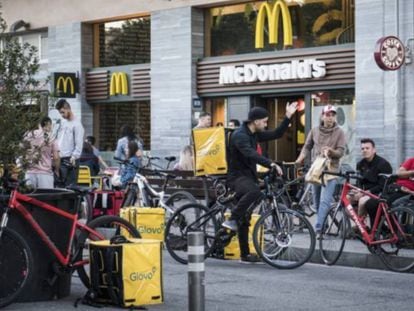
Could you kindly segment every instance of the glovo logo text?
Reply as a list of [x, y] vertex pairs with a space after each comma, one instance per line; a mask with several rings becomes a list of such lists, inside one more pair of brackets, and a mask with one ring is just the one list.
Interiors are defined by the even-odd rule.
[[259, 12], [257, 16], [255, 34], [255, 48], [259, 49], [264, 47], [264, 32], [265, 18], [267, 17], [269, 33], [269, 44], [278, 44], [278, 34], [279, 18], [281, 15], [282, 19], [283, 29], [284, 47], [293, 45], [293, 41], [292, 26], [291, 18], [288, 7], [283, 0], [277, 0], [272, 7], [266, 2], [262, 3], [260, 7]]
[[198, 153], [199, 156], [215, 156], [219, 153], [221, 149], [219, 144], [215, 144], [213, 147], [213, 148], [199, 150]]
[[72, 95], [75, 94], [75, 88], [74, 83], [71, 77], [66, 77], [60, 76], [57, 81], [56, 84], [56, 89], [57, 93], [62, 92], [62, 90], [64, 94], [67, 94], [68, 88], [69, 85], [70, 87], [70, 93], [68, 93]]
[[126, 73], [122, 72], [114, 72], [111, 77], [110, 84], [110, 96], [119, 95], [128, 95], [128, 81]]
[[132, 272], [130, 275], [130, 280], [133, 281], [141, 281], [152, 280], [157, 270], [156, 267], [151, 267], [153, 268], [149, 271], [143, 272]]
[[163, 224], [162, 224], [158, 227], [153, 227], [143, 226], [139, 226], [138, 229], [139, 233], [144, 234], [160, 234], [164, 232], [165, 225]]

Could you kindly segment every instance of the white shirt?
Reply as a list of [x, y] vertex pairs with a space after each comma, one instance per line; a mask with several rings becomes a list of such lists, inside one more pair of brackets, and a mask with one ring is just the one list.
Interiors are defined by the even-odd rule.
[[75, 159], [79, 159], [81, 154], [83, 145], [84, 137], [84, 129], [81, 123], [75, 118], [72, 120], [67, 120], [65, 119], [61, 120], [60, 128], [58, 130], [57, 139], [60, 153], [60, 157], [74, 157]]

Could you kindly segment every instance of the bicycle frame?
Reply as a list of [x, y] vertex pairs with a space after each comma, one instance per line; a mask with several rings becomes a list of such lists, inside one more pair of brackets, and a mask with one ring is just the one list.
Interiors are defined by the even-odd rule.
[[[390, 216], [388, 212], [389, 208], [387, 203], [382, 199], [378, 196], [371, 193], [363, 190], [353, 185], [346, 181], [344, 184], [341, 194], [340, 202], [338, 204], [342, 203], [344, 208], [358, 228], [362, 236], [364, 241], [368, 246], [372, 245], [388, 243], [394, 243], [398, 241], [398, 237], [395, 230], [394, 226], [397, 226], [397, 230], [401, 233], [403, 233], [398, 221], [393, 218], [391, 222]], [[357, 214], [351, 204], [347, 196], [350, 190], [355, 190], [371, 198], [379, 200], [379, 207], [377, 211], [373, 226], [372, 225], [371, 233], [368, 233], [367, 227], [365, 224]], [[392, 238], [381, 240], [375, 240], [375, 234], [378, 228], [378, 226], [382, 213], [385, 216], [387, 223], [392, 234]]]
[[[10, 209], [16, 209], [31, 226], [36, 233], [52, 252], [60, 263], [64, 266], [68, 266], [75, 267], [83, 265], [87, 263], [87, 260], [80, 261], [75, 263], [70, 262], [72, 253], [70, 251], [72, 247], [75, 235], [75, 232], [77, 228], [85, 230], [99, 239], [104, 239], [104, 236], [98, 232], [79, 222], [77, 213], [73, 214], [63, 211], [52, 205], [38, 200], [20, 193], [16, 190], [13, 190], [10, 195], [9, 204], [5, 212], [2, 216], [0, 224], [0, 238], [3, 231], [2, 229], [7, 226], [8, 220], [8, 214]], [[54, 242], [53, 242], [27, 209], [21, 202], [28, 203], [70, 220], [72, 222], [68, 245], [65, 254], [59, 250]]]
[[145, 192], [143, 191], [149, 191], [151, 196], [159, 199], [158, 204], [163, 208], [169, 212], [171, 213], [175, 212], [166, 204], [165, 203], [165, 191], [164, 189], [158, 192], [153, 189], [146, 178], [146, 177], [138, 173], [137, 172], [134, 178], [133, 183], [137, 183], [140, 195], [141, 194]]

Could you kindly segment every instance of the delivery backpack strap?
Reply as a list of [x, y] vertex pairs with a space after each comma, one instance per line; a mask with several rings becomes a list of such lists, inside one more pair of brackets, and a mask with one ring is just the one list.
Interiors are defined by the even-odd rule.
[[[114, 306], [123, 307], [123, 302], [120, 293], [121, 284], [118, 283], [120, 279], [116, 278], [114, 283], [113, 273], [114, 261], [117, 251], [113, 248], [109, 247], [106, 251], [104, 262], [104, 273], [106, 273], [107, 287], [107, 292], [111, 301]], [[90, 278], [91, 278], [90, 285], [91, 286], [83, 298], [76, 299], [74, 306], [77, 307], [79, 302], [83, 304], [98, 308], [104, 307], [108, 305], [107, 303], [103, 303], [99, 298], [102, 293], [99, 288], [100, 287], [95, 286], [97, 282], [92, 282], [92, 278], [98, 281], [99, 277], [99, 272], [96, 268], [94, 271], [95, 275], [91, 275]], [[127, 239], [123, 236], [118, 235], [111, 238], [110, 243], [112, 245], [127, 243], [132, 243]], [[148, 310], [144, 307], [140, 306], [130, 306], [125, 309], [134, 310]]]

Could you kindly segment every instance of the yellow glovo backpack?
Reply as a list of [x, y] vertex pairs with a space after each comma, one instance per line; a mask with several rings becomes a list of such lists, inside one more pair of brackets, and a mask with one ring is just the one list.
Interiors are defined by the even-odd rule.
[[192, 132], [194, 144], [194, 172], [195, 176], [222, 174], [227, 174], [227, 161], [226, 138], [225, 129], [222, 127], [213, 127], [211, 128], [195, 128]]
[[163, 303], [162, 266], [161, 241], [157, 240], [126, 238], [123, 236], [115, 236], [111, 240], [97, 241], [91, 241], [89, 246], [90, 266], [90, 287], [85, 297], [81, 300], [83, 304], [95, 306], [113, 305], [135, 309], [139, 308], [144, 305]]

